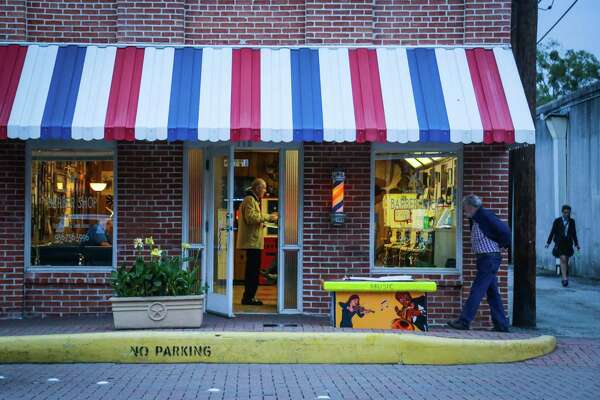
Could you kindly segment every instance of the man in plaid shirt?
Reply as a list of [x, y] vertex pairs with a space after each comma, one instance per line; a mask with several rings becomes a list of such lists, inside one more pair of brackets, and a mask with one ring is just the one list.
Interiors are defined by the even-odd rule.
[[463, 210], [470, 223], [471, 231], [471, 248], [476, 257], [477, 272], [468, 298], [458, 319], [447, 323], [451, 328], [462, 330], [468, 330], [471, 322], [474, 318], [483, 297], [487, 294], [487, 298], [495, 331], [508, 332], [509, 328], [509, 323], [505, 314], [498, 286], [497, 274], [501, 261], [501, 248], [509, 248], [511, 240], [511, 233], [509, 227], [496, 216], [493, 212], [482, 207], [482, 200], [477, 196], [472, 194], [465, 197], [463, 201]]

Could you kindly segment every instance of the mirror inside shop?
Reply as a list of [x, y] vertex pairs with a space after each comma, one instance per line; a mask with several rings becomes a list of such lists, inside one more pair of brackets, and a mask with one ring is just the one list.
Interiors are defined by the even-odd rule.
[[456, 248], [457, 160], [456, 156], [442, 153], [412, 153], [410, 154], [378, 154], [375, 163], [374, 209], [375, 213], [375, 267], [401, 267], [456, 268]]
[[66, 159], [59, 159], [63, 154], [46, 154], [40, 152], [33, 155], [31, 174], [31, 266], [112, 266], [113, 253], [112, 248], [113, 230], [112, 226], [113, 214], [113, 162], [110, 158], [91, 160], [72, 158], [67, 155]]

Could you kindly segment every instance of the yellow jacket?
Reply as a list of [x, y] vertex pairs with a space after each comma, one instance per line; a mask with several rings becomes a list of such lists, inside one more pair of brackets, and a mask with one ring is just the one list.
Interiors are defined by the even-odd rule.
[[269, 215], [262, 214], [258, 200], [254, 195], [249, 194], [245, 196], [244, 200], [240, 206], [240, 216], [238, 222], [238, 228], [236, 248], [241, 249], [264, 249], [264, 223], [269, 221]]

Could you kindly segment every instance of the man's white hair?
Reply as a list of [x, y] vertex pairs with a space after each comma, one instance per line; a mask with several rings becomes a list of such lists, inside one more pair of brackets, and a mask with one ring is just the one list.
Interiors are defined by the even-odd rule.
[[463, 199], [463, 203], [464, 205], [468, 205], [476, 208], [480, 208], [482, 206], [482, 202], [481, 198], [474, 194], [468, 194], [470, 195], [466, 195]]

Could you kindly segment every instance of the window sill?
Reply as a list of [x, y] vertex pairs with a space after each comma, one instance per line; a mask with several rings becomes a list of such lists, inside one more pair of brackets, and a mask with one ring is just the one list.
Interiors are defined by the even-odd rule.
[[25, 273], [102, 273], [111, 272], [117, 269], [111, 266], [102, 266], [84, 267], [76, 266], [71, 267], [63, 266], [58, 267], [50, 266], [36, 266], [34, 267], [30, 266], [25, 269]]
[[461, 271], [456, 268], [416, 268], [400, 267], [396, 268], [390, 267], [371, 267], [370, 273], [374, 275], [393, 275], [397, 274], [402, 275], [450, 275], [461, 276]]

